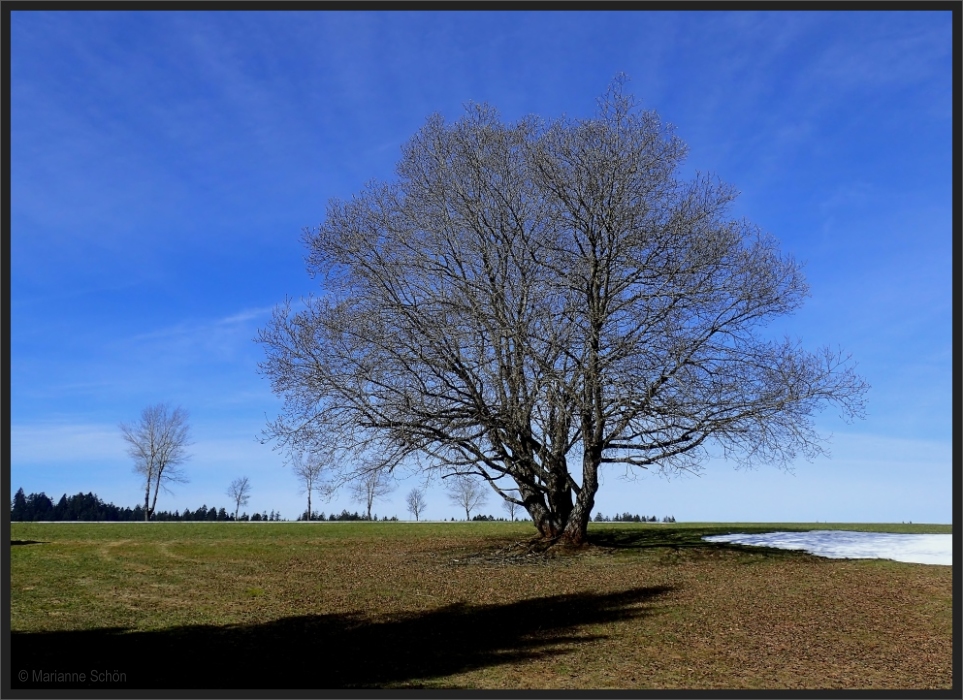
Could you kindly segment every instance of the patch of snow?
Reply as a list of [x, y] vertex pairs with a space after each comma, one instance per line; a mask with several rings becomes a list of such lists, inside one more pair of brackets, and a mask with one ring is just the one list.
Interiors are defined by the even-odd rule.
[[872, 558], [889, 559], [902, 562], [943, 565], [952, 565], [952, 534], [904, 534], [848, 531], [842, 530], [818, 530], [806, 532], [777, 532], [761, 534], [733, 534], [702, 537], [707, 541], [763, 546], [794, 550], [803, 550], [815, 555], [831, 558]]

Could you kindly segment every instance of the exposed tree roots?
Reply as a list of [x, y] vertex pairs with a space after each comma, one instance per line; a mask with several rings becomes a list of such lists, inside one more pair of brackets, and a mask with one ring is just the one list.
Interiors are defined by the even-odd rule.
[[517, 564], [547, 564], [578, 556], [610, 554], [614, 549], [585, 543], [576, 545], [564, 538], [546, 538], [538, 536], [532, 538], [493, 548], [480, 552], [463, 555], [451, 559], [449, 563], [456, 565], [475, 565], [503, 566]]

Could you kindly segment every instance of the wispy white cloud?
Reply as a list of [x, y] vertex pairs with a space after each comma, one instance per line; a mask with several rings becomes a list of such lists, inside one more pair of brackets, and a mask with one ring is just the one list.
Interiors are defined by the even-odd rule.
[[249, 308], [220, 318], [210, 319], [194, 319], [146, 332], [136, 334], [118, 342], [132, 346], [158, 344], [163, 346], [164, 354], [171, 357], [176, 357], [193, 349], [205, 352], [213, 351], [220, 355], [230, 354], [238, 348], [238, 336], [251, 333], [253, 320], [265, 318], [270, 314], [274, 307]]
[[949, 434], [945, 440], [924, 439], [867, 433], [851, 432], [837, 432], [832, 437], [830, 448], [833, 460], [853, 464], [862, 464], [875, 465], [880, 468], [922, 467], [937, 476], [942, 475], [949, 479], [952, 472], [952, 445]]
[[243, 323], [248, 321], [265, 317], [273, 311], [274, 306], [268, 306], [251, 309], [248, 309], [215, 321], [215, 324], [221, 326], [227, 325], [228, 326]]
[[858, 13], [848, 25], [854, 28], [858, 26], [863, 32], [863, 41], [855, 43], [843, 36], [825, 48], [811, 67], [810, 79], [827, 90], [853, 88], [878, 90], [884, 86], [917, 84], [930, 81], [942, 74], [946, 77], [946, 89], [950, 89], [949, 76], [945, 71], [952, 52], [952, 30], [948, 21], [940, 25], [927, 24], [921, 25], [914, 22], [915, 18], [910, 13], [905, 15], [908, 29], [897, 34], [880, 28], [870, 21], [861, 22]]
[[112, 461], [124, 456], [127, 447], [116, 424], [53, 422], [49, 423], [11, 424], [11, 462], [15, 469], [28, 464], [62, 464], [66, 465], [82, 462]]
[[[17, 423], [11, 426], [11, 456], [14, 466], [19, 469], [32, 465], [68, 465], [83, 463], [114, 463], [128, 460], [127, 451], [128, 446], [118, 424], [71, 421], [69, 416], [63, 416], [57, 420], [28, 423]], [[227, 422], [223, 420], [215, 421], [190, 415], [188, 422], [190, 438], [189, 454], [191, 463], [209, 466], [237, 464], [247, 465], [271, 460], [272, 446], [259, 444], [258, 433], [261, 426], [257, 418]], [[126, 417], [136, 423], [137, 415]]]
[[266, 383], [257, 374], [256, 367], [261, 358], [261, 350], [254, 341], [259, 325], [268, 318], [272, 307], [253, 307], [212, 318], [197, 318], [126, 336], [75, 338], [69, 363], [59, 358], [55, 349], [36, 339], [31, 348], [44, 347], [42, 352], [14, 348], [12, 363], [13, 395], [22, 405], [31, 404], [45, 413], [82, 411], [101, 414], [118, 411], [120, 406], [129, 407], [168, 399], [197, 411], [226, 410], [232, 413], [247, 412], [260, 416], [275, 404]]

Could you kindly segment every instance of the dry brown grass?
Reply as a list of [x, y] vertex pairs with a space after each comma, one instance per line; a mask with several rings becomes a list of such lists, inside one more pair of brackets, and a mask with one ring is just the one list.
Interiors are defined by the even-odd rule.
[[[506, 546], [522, 538], [523, 529], [422, 531], [408, 537], [360, 528], [337, 530], [307, 525], [230, 531], [228, 523], [186, 538], [184, 529], [121, 530], [70, 539], [81, 530], [26, 534], [47, 544], [14, 548], [12, 574], [13, 668], [79, 668], [92, 662], [127, 671], [131, 687], [348, 687], [352, 686], [534, 689], [659, 688], [951, 689], [952, 685], [952, 568], [880, 561], [823, 559], [800, 553], [703, 544], [691, 536], [675, 545], [610, 546], [609, 540], [574, 555], [520, 557]], [[164, 652], [166, 667], [152, 668], [137, 660]], [[99, 656], [83, 655], [81, 649], [97, 649]]]

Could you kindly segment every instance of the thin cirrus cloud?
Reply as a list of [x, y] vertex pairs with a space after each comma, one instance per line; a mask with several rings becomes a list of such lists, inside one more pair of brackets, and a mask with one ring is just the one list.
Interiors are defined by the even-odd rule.
[[234, 342], [235, 336], [250, 330], [252, 321], [265, 318], [270, 314], [274, 306], [263, 307], [243, 310], [218, 319], [186, 321], [172, 326], [132, 336], [127, 342], [134, 344], [173, 344], [179, 347], [202, 347], [206, 350], [219, 349], [226, 352], [235, 350], [238, 344]]
[[[257, 380], [253, 366], [261, 359], [254, 341], [259, 323], [267, 319], [273, 306], [244, 310], [218, 319], [186, 321], [156, 330], [117, 340], [105, 348], [112, 361], [120, 364], [118, 369], [143, 376], [145, 384], [154, 386], [159, 378], [166, 376], [180, 384], [187, 384], [195, 376], [207, 373], [213, 378], [220, 376], [228, 379], [246, 370], [250, 375], [240, 388], [245, 388]], [[102, 371], [110, 370], [102, 364]]]
[[[59, 362], [50, 348], [44, 353], [17, 353], [11, 368], [19, 379], [16, 393], [26, 405], [55, 406], [59, 415], [81, 415], [94, 411], [100, 414], [112, 412], [111, 401], [121, 401], [122, 409], [114, 408], [113, 412], [134, 410], [130, 407], [138, 400], [145, 405], [166, 399], [200, 408], [216, 405], [235, 405], [256, 395], [273, 404], [266, 382], [255, 373], [261, 354], [254, 341], [258, 327], [266, 321], [273, 307], [244, 308], [220, 318], [187, 320], [146, 332], [103, 338], [93, 335], [74, 339], [73, 359], [70, 363]], [[42, 340], [33, 340], [34, 346], [45, 347]], [[205, 383], [198, 383], [197, 377], [205, 377]]]
[[11, 460], [23, 465], [57, 462], [63, 463], [112, 461], [124, 453], [125, 445], [118, 426], [100, 423], [61, 423], [13, 424], [11, 428]]

